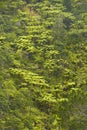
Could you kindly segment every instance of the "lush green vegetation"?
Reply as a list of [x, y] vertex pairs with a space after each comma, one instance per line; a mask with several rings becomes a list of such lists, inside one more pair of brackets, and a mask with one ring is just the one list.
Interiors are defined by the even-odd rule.
[[40, 0], [0, 0], [0, 130], [87, 130], [87, 0]]

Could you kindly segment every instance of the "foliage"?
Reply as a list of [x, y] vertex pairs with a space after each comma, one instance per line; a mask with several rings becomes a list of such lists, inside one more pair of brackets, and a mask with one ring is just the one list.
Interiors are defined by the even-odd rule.
[[87, 90], [86, 86], [87, 86], [87, 36], [87, 0], [82, 1], [80, 0], [43, 0], [23, 0], [17, 1], [7, 0], [1, 1], [0, 2], [0, 59], [0, 129], [3, 130], [58, 130], [56, 129], [65, 130], [86, 130], [87, 128]]

